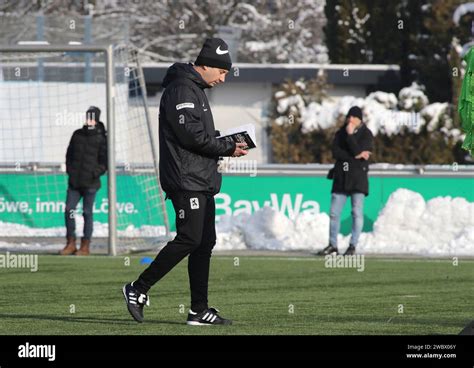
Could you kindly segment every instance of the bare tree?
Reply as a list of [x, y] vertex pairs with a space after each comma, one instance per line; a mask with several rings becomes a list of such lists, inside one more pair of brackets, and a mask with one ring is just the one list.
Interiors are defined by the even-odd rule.
[[[322, 31], [325, 21], [323, 9], [325, 0], [255, 0], [250, 3], [234, 0], [208, 0], [204, 1], [188, 0], [55, 0], [31, 1], [21, 0], [0, 2], [0, 15], [4, 26], [0, 25], [0, 33], [10, 43], [17, 39], [21, 33], [12, 29], [11, 23], [7, 26], [3, 19], [17, 19], [40, 12], [55, 19], [74, 18], [90, 14], [93, 18], [93, 31], [95, 40], [106, 41], [127, 28], [128, 39], [151, 59], [156, 61], [193, 60], [196, 56], [204, 39], [216, 35], [220, 26], [230, 26], [241, 32], [238, 54], [239, 62], [289, 62], [294, 63], [327, 61], [327, 51], [324, 45]], [[45, 24], [46, 32], [54, 43], [67, 37], [74, 38], [74, 34], [61, 32], [62, 23], [55, 27], [51, 21]], [[80, 32], [76, 32], [75, 37], [79, 38]]]

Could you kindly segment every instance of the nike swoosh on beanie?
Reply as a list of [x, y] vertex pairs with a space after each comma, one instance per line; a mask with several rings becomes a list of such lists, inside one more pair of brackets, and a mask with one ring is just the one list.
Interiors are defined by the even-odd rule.
[[229, 70], [231, 69], [232, 64], [229, 51], [228, 46], [222, 39], [218, 38], [207, 38], [195, 62], [195, 65], [214, 67]]

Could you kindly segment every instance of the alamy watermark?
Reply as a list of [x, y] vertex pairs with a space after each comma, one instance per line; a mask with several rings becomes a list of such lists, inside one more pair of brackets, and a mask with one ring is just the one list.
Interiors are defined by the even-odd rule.
[[86, 121], [86, 117], [85, 113], [81, 112], [76, 112], [68, 111], [67, 109], [63, 109], [63, 110], [58, 112], [55, 114], [54, 125], [57, 126], [69, 126], [78, 127], [82, 126], [85, 122]]
[[358, 272], [363, 272], [365, 269], [365, 260], [364, 255], [349, 255], [345, 256], [332, 254], [333, 255], [325, 255], [325, 268], [356, 268]]
[[41, 345], [31, 344], [27, 342], [23, 345], [18, 345], [18, 358], [45, 358], [49, 361], [55, 361], [56, 353], [56, 345]]
[[257, 177], [257, 160], [233, 159], [229, 158], [225, 158], [219, 161], [218, 169], [217, 169], [219, 173], [238, 173], [249, 174], [250, 177]]
[[13, 254], [7, 251], [5, 254], [0, 254], [0, 268], [14, 269], [21, 268], [29, 268], [31, 272], [36, 272], [38, 269], [38, 254]]

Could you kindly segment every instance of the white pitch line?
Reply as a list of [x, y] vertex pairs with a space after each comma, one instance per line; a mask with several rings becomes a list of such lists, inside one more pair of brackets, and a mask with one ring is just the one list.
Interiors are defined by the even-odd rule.
[[[281, 257], [277, 256], [273, 257], [264, 257], [258, 256], [246, 255], [244, 256], [231, 256], [233, 257], [225, 256], [217, 256], [216, 259], [232, 259], [232, 260], [236, 257], [240, 258], [244, 258], [247, 260], [279, 260], [302, 261], [325, 261], [325, 257]], [[365, 260], [368, 261], [394, 262], [452, 262], [452, 258], [440, 259], [420, 258], [414, 259], [408, 258], [404, 259], [404, 258], [391, 259], [375, 257], [365, 256]], [[459, 261], [466, 262], [474, 262], [474, 259], [470, 258], [464, 259], [458, 257]]]

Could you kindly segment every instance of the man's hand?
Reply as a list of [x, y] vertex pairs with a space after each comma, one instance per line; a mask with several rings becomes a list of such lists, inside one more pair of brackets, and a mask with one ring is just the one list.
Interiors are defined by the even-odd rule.
[[354, 158], [359, 159], [361, 158], [365, 160], [368, 160], [370, 158], [371, 152], [369, 151], [363, 151]]
[[232, 156], [233, 157], [238, 157], [243, 156], [249, 153], [248, 152], [248, 151], [241, 148], [246, 146], [246, 143], [236, 143], [236, 147], [234, 152]]
[[346, 126], [346, 130], [347, 134], [351, 135], [353, 134], [356, 127], [355, 125], [349, 122]]

